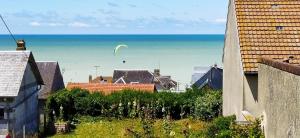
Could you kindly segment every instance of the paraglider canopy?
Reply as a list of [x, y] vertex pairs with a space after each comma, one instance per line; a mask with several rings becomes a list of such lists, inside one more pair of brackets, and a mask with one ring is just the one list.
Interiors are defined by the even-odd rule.
[[125, 47], [123, 48], [128, 48], [128, 46], [123, 44], [121, 45], [117, 45], [114, 50], [114, 54], [116, 57], [117, 52], [118, 54], [119, 49]]

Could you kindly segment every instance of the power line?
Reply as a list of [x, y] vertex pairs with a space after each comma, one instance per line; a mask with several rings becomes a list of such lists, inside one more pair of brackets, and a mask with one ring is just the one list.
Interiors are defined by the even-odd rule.
[[14, 36], [9, 28], [3, 18], [1, 14], [0, 13], [0, 17], [6, 28], [15, 42], [16, 44], [17, 42]]

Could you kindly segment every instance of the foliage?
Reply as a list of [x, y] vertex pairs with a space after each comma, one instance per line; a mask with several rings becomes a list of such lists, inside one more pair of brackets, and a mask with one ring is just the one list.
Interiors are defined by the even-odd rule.
[[[157, 118], [161, 118], [168, 114], [171, 119], [180, 119], [195, 115], [195, 105], [197, 113], [196, 115], [200, 118], [211, 118], [219, 114], [221, 106], [219, 106], [221, 99], [221, 91], [189, 89], [184, 93], [173, 93], [169, 92], [149, 93], [141, 91], [125, 90], [111, 94], [112, 95], [105, 96], [100, 93], [94, 93], [90, 94], [88, 91], [79, 89], [74, 89], [72, 90], [62, 90], [49, 97], [47, 100], [47, 108], [49, 120], [53, 120], [57, 117], [62, 117], [65, 121], [74, 119], [72, 118], [77, 115], [97, 116], [122, 119], [123, 118], [133, 118], [140, 117], [143, 111], [149, 111], [154, 119]], [[62, 106], [63, 111], [59, 111]], [[204, 110], [199, 110], [202, 106]]]
[[[98, 138], [104, 137], [115, 138], [121, 138], [119, 137], [128, 138], [138, 138], [145, 137], [143, 127], [140, 119], [138, 118], [130, 119], [132, 118], [125, 118], [121, 120], [117, 119], [112, 119], [96, 117], [91, 117], [83, 116], [78, 118], [81, 123], [77, 125], [75, 130], [68, 134], [59, 134], [52, 136], [55, 138]], [[174, 120], [172, 123], [172, 130], [175, 135], [174, 137], [184, 137], [184, 134], [181, 133], [186, 126], [184, 125], [189, 124], [190, 126], [190, 131], [191, 137], [200, 130], [206, 126], [206, 122], [198, 120], [190, 119], [183, 119], [179, 120]], [[152, 129], [154, 133], [154, 137], [158, 138], [162, 138], [166, 137], [162, 130], [163, 130], [163, 119], [154, 119], [153, 125]]]
[[166, 118], [163, 119], [163, 125], [162, 123], [163, 128], [163, 132], [167, 138], [169, 136], [172, 130], [172, 124], [171, 120], [170, 120]]
[[261, 121], [258, 119], [254, 120], [256, 121], [249, 123], [251, 124], [244, 125], [240, 125], [234, 124], [230, 126], [230, 128], [232, 131], [232, 136], [234, 136], [236, 138], [249, 138], [247, 137], [254, 138], [264, 138], [264, 136], [263, 132], [261, 128]]
[[222, 104], [222, 93], [218, 91], [207, 91], [204, 96], [201, 96], [196, 99], [195, 106], [195, 115], [198, 119], [205, 120], [210, 120], [220, 115], [222, 111], [221, 112]]
[[207, 128], [203, 130], [200, 136], [202, 137], [219, 138], [264, 138], [263, 132], [262, 132], [260, 124], [260, 120], [258, 118], [255, 122], [251, 122], [248, 124], [237, 124], [235, 121], [235, 116], [230, 116], [228, 117], [220, 117], [216, 118], [209, 124]]

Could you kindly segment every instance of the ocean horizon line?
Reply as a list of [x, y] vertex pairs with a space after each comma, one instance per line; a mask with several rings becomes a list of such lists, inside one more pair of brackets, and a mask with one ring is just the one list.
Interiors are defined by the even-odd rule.
[[[81, 36], [88, 35], [112, 35], [110, 36], [119, 35], [150, 35], [148, 36], [155, 35], [170, 35], [168, 36], [175, 35], [183, 35], [181, 36], [186, 35], [204, 35], [208, 36], [206, 35], [212, 35], [210, 36], [215, 35], [223, 36], [226, 34], [12, 34], [14, 35], [18, 35], [16, 36], [23, 35], [83, 35]], [[11, 35], [9, 34], [0, 34], [1, 35], [5, 36], [6, 35]]]

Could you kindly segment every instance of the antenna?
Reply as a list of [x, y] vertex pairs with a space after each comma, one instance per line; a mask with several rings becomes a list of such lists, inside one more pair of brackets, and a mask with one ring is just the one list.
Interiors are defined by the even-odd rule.
[[100, 68], [100, 66], [96, 65], [94, 66], [96, 70], [96, 78], [98, 75], [98, 68]]
[[0, 13], [0, 17], [6, 28], [15, 42], [16, 44], [17, 42], [14, 36], [7, 25], [3, 18], [1, 14]]
[[158, 64], [159, 67], [159, 71], [160, 69], [160, 62], [159, 60], [159, 66]]

